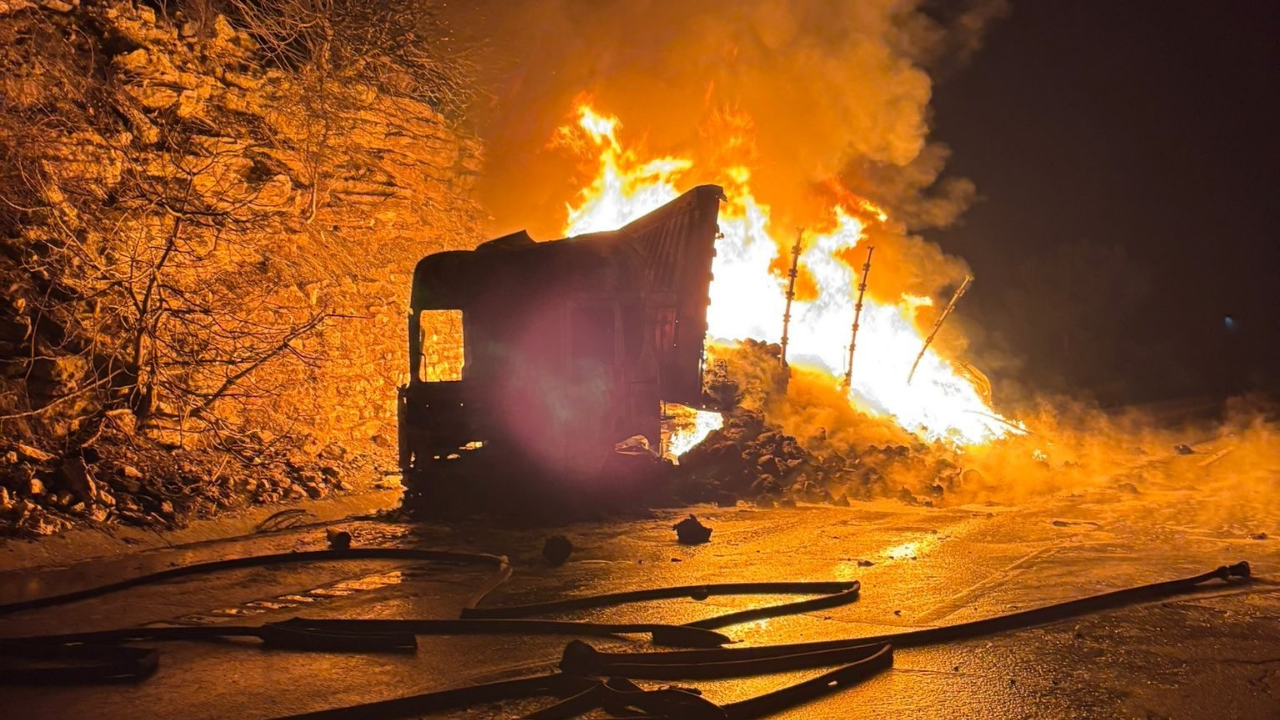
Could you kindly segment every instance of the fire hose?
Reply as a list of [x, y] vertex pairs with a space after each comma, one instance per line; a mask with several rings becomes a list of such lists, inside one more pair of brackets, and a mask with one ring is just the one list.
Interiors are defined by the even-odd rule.
[[452, 563], [476, 563], [494, 566], [495, 576], [468, 600], [467, 607], [473, 607], [498, 586], [510, 577], [511, 568], [507, 557], [480, 553], [398, 548], [360, 548], [355, 549], [305, 551], [248, 556], [182, 566], [72, 592], [0, 605], [0, 615], [52, 606], [99, 597], [122, 590], [178, 578], [227, 570], [295, 563], [381, 559], [426, 561]]
[[[1246, 561], [1190, 577], [1149, 584], [961, 624], [865, 638], [772, 645], [753, 648], [635, 653], [603, 653], [582, 642], [571, 642], [562, 656], [559, 673], [501, 681], [285, 717], [274, 720], [348, 720], [397, 717], [462, 708], [477, 704], [521, 698], [555, 695], [566, 699], [526, 717], [532, 720], [573, 717], [603, 706], [616, 711], [619, 693], [635, 693], [617, 686], [617, 678], [666, 680], [740, 677], [796, 671], [845, 663], [842, 667], [808, 681], [740, 703], [718, 706], [720, 714], [709, 714], [710, 708], [681, 697], [680, 714], [670, 715], [654, 704], [640, 709], [639, 696], [627, 695], [627, 705], [650, 713], [639, 717], [687, 720], [752, 718], [774, 713], [849, 686], [891, 665], [893, 645], [904, 647], [930, 645], [1022, 629], [1129, 605], [1193, 592], [1210, 580], [1248, 581], [1251, 569]], [[609, 678], [615, 686], [601, 690], [601, 678]]]
[[617, 717], [628, 708], [635, 708], [650, 713], [640, 717], [663, 717], [693, 720], [742, 720], [767, 716], [805, 703], [855, 684], [892, 665], [892, 647], [886, 643], [872, 648], [861, 657], [841, 667], [805, 681], [742, 701], [719, 705], [703, 698], [696, 691], [666, 688], [654, 691], [645, 691], [624, 676], [615, 676], [561, 702], [525, 716], [525, 720], [566, 720], [602, 707]]
[[[1027, 610], [959, 624], [853, 639], [817, 641], [756, 647], [647, 653], [602, 653], [583, 643], [570, 643], [562, 657], [561, 668], [567, 672], [589, 675], [611, 675], [618, 669], [627, 673], [629, 678], [659, 679], [686, 678], [681, 672], [705, 672], [720, 665], [737, 663], [740, 668], [773, 667], [766, 663], [782, 658], [793, 658], [786, 664], [791, 670], [818, 666], [824, 653], [855, 652], [869, 645], [888, 643], [898, 648], [934, 645], [1042, 625], [1083, 615], [1192, 592], [1208, 581], [1249, 580], [1252, 571], [1246, 561], [1190, 577], [1143, 585]], [[724, 677], [720, 675], [702, 675], [697, 677]]]
[[[121, 646], [131, 642], [214, 640], [254, 637], [267, 648], [340, 652], [414, 652], [417, 635], [512, 635], [553, 634], [576, 636], [615, 637], [621, 634], [648, 634], [655, 645], [713, 648], [731, 641], [712, 629], [725, 625], [687, 626], [652, 623], [598, 623], [513, 619], [533, 606], [498, 609], [494, 617], [467, 617], [485, 597], [512, 575], [507, 558], [490, 554], [402, 548], [363, 548], [282, 553], [243, 557], [182, 566], [77, 591], [0, 605], [0, 615], [91, 599], [122, 590], [189, 576], [243, 568], [309, 562], [391, 559], [483, 564], [497, 571], [464, 605], [462, 619], [386, 620], [320, 620], [299, 618], [256, 626], [134, 628], [71, 634], [0, 638], [0, 683], [34, 684], [137, 681], [151, 675], [159, 665], [157, 650]], [[582, 607], [599, 607], [662, 598], [690, 597], [700, 599], [713, 595], [841, 592], [840, 602], [855, 599], [860, 583], [854, 582], [790, 582], [738, 583], [661, 588], [610, 594], [544, 606], [557, 611]]]
[[[401, 634], [326, 633], [300, 628], [289, 629], [278, 624], [252, 628], [220, 627], [106, 631], [75, 636], [43, 636], [0, 639], [0, 682], [31, 684], [136, 681], [149, 676], [158, 667], [158, 653], [153, 649], [126, 647], [118, 643], [139, 639], [205, 639], [245, 636], [256, 636], [267, 646], [280, 648], [361, 652], [380, 651], [405, 651], [407, 643], [417, 640]], [[81, 590], [0, 605], [0, 615], [54, 606], [103, 596], [118, 591], [178, 578], [235, 569], [309, 562], [385, 559], [484, 564], [495, 568], [495, 574], [466, 602], [469, 607], [479, 602], [512, 574], [507, 557], [488, 554], [401, 548], [362, 548], [266, 554], [186, 565]]]
[[[253, 636], [272, 648], [357, 651], [413, 651], [417, 634], [556, 634], [610, 636], [620, 633], [650, 633], [656, 643], [717, 649], [608, 654], [576, 639], [565, 648], [556, 673], [490, 683], [299, 715], [278, 720], [343, 720], [347, 718], [398, 717], [508, 699], [549, 696], [566, 698], [528, 718], [571, 718], [601, 706], [615, 712], [639, 711], [639, 717], [691, 720], [735, 720], [758, 717], [805, 702], [856, 683], [892, 665], [892, 648], [937, 644], [1030, 627], [1141, 602], [1192, 592], [1208, 580], [1248, 580], [1251, 568], [1246, 561], [1187, 578], [1149, 584], [967, 623], [863, 638], [784, 644], [747, 648], [717, 648], [729, 639], [711, 630], [736, 623], [842, 605], [856, 600], [861, 587], [858, 582], [816, 583], [736, 583], [661, 588], [608, 594], [542, 604], [479, 609], [475, 605], [511, 575], [510, 565], [503, 556], [430, 550], [378, 548], [317, 551], [246, 557], [185, 566], [71, 593], [0, 606], [0, 614], [70, 602], [176, 577], [221, 570], [293, 562], [362, 559], [405, 559], [489, 564], [498, 573], [467, 601], [461, 620], [320, 620], [299, 618], [260, 626], [142, 628], [62, 635], [0, 639], [6, 663], [25, 661], [42, 667], [8, 667], [0, 676], [12, 682], [87, 682], [143, 678], [157, 667], [156, 651], [117, 644], [145, 640], [181, 640]], [[528, 616], [674, 597], [704, 599], [712, 595], [827, 593], [821, 597], [716, 616], [680, 626], [656, 624], [613, 624], [521, 619]], [[807, 681], [742, 702], [719, 706], [685, 689], [642, 690], [630, 680], [716, 679], [788, 672], [834, 665], [841, 667]]]
[[715, 595], [784, 594], [819, 594], [826, 595], [851, 591], [856, 592], [861, 585], [858, 581], [838, 582], [762, 582], [680, 586], [613, 593], [535, 604], [489, 608], [468, 607], [463, 609], [462, 618], [517, 618], [558, 613], [652, 600], [688, 597], [699, 600]]

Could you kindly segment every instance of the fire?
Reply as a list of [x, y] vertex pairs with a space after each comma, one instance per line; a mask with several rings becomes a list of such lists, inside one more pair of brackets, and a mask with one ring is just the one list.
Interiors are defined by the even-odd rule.
[[669, 415], [675, 420], [676, 424], [667, 440], [665, 454], [670, 457], [677, 458], [692, 448], [713, 431], [723, 426], [723, 416], [719, 413], [678, 406], [668, 406]]
[[[870, 415], [892, 417], [900, 426], [925, 438], [964, 446], [985, 443], [1018, 430], [992, 410], [968, 374], [929, 348], [909, 384], [908, 373], [925, 340], [912, 319], [917, 308], [932, 304], [929, 298], [903, 294], [895, 305], [865, 299], [848, 399], [857, 409]], [[751, 170], [743, 164], [717, 170], [728, 199], [719, 219], [722, 237], [717, 244], [708, 312], [709, 340], [722, 342], [750, 338], [776, 343], [780, 338], [786, 288], [785, 279], [770, 269], [783, 246], [773, 235], [769, 207], [756, 200], [750, 189]], [[844, 376], [859, 270], [842, 259], [864, 242], [871, 223], [883, 223], [889, 218], [883, 209], [859, 197], [851, 209], [837, 203], [830, 211], [831, 229], [806, 235], [800, 261], [818, 287], [815, 299], [793, 302], [788, 357], [791, 364], [823, 370], [835, 385]], [[618, 141], [619, 119], [599, 113], [585, 103], [578, 108], [578, 124], [560, 129], [562, 140], [578, 149], [595, 148], [596, 176], [569, 207], [564, 233], [569, 236], [617, 228], [679, 196], [678, 186], [694, 163], [686, 158], [668, 156], [644, 161]], [[696, 421], [698, 436], [672, 438], [672, 449], [688, 450], [717, 424], [711, 419]]]
[[[692, 167], [692, 163], [685, 158], [667, 157], [641, 162], [632, 151], [623, 149], [615, 136], [620, 123], [617, 118], [598, 114], [588, 105], [580, 105], [578, 125], [590, 146], [597, 149], [599, 166], [593, 183], [581, 191], [577, 205], [568, 205], [567, 234], [574, 235], [613, 230], [677, 197], [679, 193], [673, 183], [675, 178]], [[570, 128], [561, 128], [559, 142], [582, 151], [581, 135], [575, 135]]]

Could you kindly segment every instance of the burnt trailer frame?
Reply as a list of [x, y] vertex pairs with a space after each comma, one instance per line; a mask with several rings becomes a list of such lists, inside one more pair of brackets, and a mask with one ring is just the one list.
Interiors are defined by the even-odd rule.
[[[617, 230], [536, 243], [523, 231], [492, 240], [468, 251], [447, 251], [426, 256], [415, 268], [409, 316], [409, 382], [398, 390], [399, 458], [409, 500], [437, 498], [455, 476], [477, 481], [542, 486], [552, 480], [578, 487], [598, 487], [621, 441], [643, 435], [652, 449], [660, 446], [662, 402], [700, 406], [711, 271], [723, 189], [704, 184]], [[423, 357], [432, 342], [424, 336], [424, 313], [460, 310], [464, 361], [459, 380], [428, 380]]]

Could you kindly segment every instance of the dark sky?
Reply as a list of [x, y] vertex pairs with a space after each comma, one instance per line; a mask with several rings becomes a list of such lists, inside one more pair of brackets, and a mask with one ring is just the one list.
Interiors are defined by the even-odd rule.
[[1133, 402], [1280, 387], [1280, 147], [1276, 91], [1280, 75], [1280, 5], [1262, 0], [1151, 1], [1083, 0], [1048, 2], [1023, 0], [994, 28], [972, 63], [935, 87], [934, 137], [953, 146], [949, 172], [974, 179], [984, 200], [968, 211], [962, 226], [928, 236], [969, 261], [978, 279], [957, 316], [987, 334], [976, 342], [977, 359], [1014, 394], [1016, 378], [1030, 387], [1090, 394], [1105, 402]]

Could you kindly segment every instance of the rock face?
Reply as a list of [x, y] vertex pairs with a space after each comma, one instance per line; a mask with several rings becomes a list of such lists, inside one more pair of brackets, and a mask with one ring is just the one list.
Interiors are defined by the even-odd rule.
[[[402, 90], [406, 83], [321, 72], [303, 63], [281, 61], [244, 22], [209, 10], [238, 7], [187, 1], [154, 6], [109, 0], [0, 1], [0, 238], [0, 446], [8, 452], [0, 483], [6, 487], [1, 516], [34, 518], [33, 499], [68, 496], [95, 518], [107, 507], [114, 513], [167, 518], [183, 508], [163, 505], [159, 490], [134, 504], [132, 492], [173, 482], [161, 460], [171, 452], [209, 487], [209, 505], [227, 502], [229, 476], [245, 497], [261, 502], [326, 495], [351, 468], [389, 465], [395, 433], [395, 387], [407, 379], [405, 320], [414, 264], [432, 251], [473, 247], [480, 238], [481, 211], [470, 195], [482, 161], [479, 141], [460, 130], [456, 106]], [[76, 448], [97, 439], [119, 472], [100, 473]], [[340, 451], [339, 468], [316, 475], [320, 454]], [[143, 448], [138, 456], [116, 454], [107, 442]], [[46, 495], [30, 489], [43, 481], [55, 489]], [[276, 469], [253, 476], [252, 467]]]
[[[117, 2], [32, 2], [0, 4], [0, 144], [9, 164], [0, 174], [0, 193], [22, 209], [0, 208], [0, 359], [0, 414], [27, 413], [18, 421], [0, 421], [0, 435], [34, 441], [82, 432], [82, 419], [127, 403], [145, 423], [143, 430], [176, 446], [191, 442], [184, 421], [200, 416], [224, 429], [253, 428], [316, 450], [338, 442], [358, 452], [375, 452], [374, 436], [394, 436], [395, 389], [407, 373], [405, 319], [413, 263], [430, 252], [475, 246], [481, 213], [469, 196], [480, 165], [480, 145], [429, 102], [380, 88], [323, 79], [272, 62], [250, 33], [218, 14], [160, 16], [146, 5]], [[199, 346], [198, 332], [230, 332], [217, 315], [223, 309], [241, 328], [268, 327], [237, 358]], [[107, 321], [113, 297], [152, 304], [131, 323]], [[227, 382], [232, 384], [208, 407], [200, 407]], [[138, 266], [163, 268], [140, 276]], [[134, 331], [146, 342], [126, 342]]]

